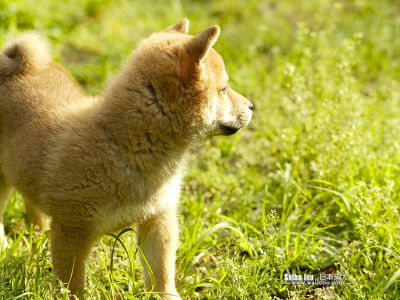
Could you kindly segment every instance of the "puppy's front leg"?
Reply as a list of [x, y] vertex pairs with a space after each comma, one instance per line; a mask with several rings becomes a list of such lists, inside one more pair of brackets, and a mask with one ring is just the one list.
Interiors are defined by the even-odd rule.
[[[148, 262], [155, 277], [155, 282], [154, 291], [159, 292], [164, 292], [173, 295], [161, 294], [161, 297], [165, 300], [177, 300], [181, 299], [176, 290], [175, 283], [175, 261], [178, 236], [178, 225], [175, 207], [152, 217], [144, 222], [140, 223], [138, 227], [139, 240], [139, 244]], [[149, 275], [143, 263], [145, 282], [147, 289], [152, 289]]]
[[63, 283], [69, 284], [69, 288], [73, 294], [81, 297], [85, 283], [85, 262], [90, 252], [92, 246], [95, 240], [94, 237], [89, 230], [82, 228], [75, 227], [60, 223], [55, 220], [52, 220], [51, 227], [51, 253], [53, 266], [55, 275], [60, 278]]

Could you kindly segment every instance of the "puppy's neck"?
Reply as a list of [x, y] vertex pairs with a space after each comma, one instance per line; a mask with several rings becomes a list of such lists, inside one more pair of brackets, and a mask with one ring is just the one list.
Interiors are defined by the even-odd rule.
[[101, 102], [98, 113], [97, 124], [110, 144], [114, 147], [120, 156], [130, 163], [130, 165], [143, 171], [155, 172], [159, 170], [165, 173], [173, 173], [179, 166], [185, 153], [190, 145], [190, 139], [186, 136], [182, 136], [176, 128], [180, 122], [174, 115], [170, 115], [164, 111], [160, 100], [150, 82], [139, 82], [132, 80], [132, 77], [123, 74], [118, 76], [114, 82], [106, 92]]

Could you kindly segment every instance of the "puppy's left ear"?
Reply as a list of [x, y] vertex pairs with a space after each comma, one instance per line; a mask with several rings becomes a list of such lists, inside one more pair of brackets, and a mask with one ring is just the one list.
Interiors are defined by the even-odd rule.
[[179, 59], [179, 74], [181, 79], [185, 79], [194, 73], [195, 69], [199, 66], [200, 62], [205, 58], [208, 52], [213, 46], [216, 42], [220, 34], [220, 29], [218, 25], [214, 25], [197, 34], [186, 41], [180, 52]]
[[181, 21], [174, 25], [170, 26], [163, 30], [163, 32], [178, 32], [182, 33], [187, 34], [189, 29], [189, 23], [188, 19], [185, 18], [181, 20]]
[[204, 59], [207, 53], [213, 46], [216, 42], [220, 34], [220, 29], [218, 25], [215, 25], [208, 28], [194, 36], [185, 44], [188, 53], [194, 61], [199, 62]]

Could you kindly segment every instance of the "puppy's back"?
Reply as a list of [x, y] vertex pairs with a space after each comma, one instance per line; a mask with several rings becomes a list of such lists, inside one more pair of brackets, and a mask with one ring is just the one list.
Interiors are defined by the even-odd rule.
[[87, 97], [74, 79], [64, 69], [53, 62], [48, 49], [46, 41], [36, 34], [28, 34], [8, 44], [0, 54], [0, 175], [3, 174], [11, 184], [24, 194], [32, 196], [38, 194], [38, 179], [43, 177], [43, 166], [51, 150], [50, 148], [56, 135], [67, 130], [70, 123], [64, 120], [73, 117], [73, 113], [80, 116], [85, 117], [81, 111], [93, 103], [94, 99]]
[[9, 127], [12, 131], [23, 123], [33, 118], [38, 118], [43, 119], [50, 114], [54, 114], [57, 110], [72, 103], [84, 101], [85, 95], [82, 89], [72, 76], [60, 66], [53, 62], [48, 45], [46, 40], [37, 34], [29, 33], [7, 44], [0, 53], [0, 127]]

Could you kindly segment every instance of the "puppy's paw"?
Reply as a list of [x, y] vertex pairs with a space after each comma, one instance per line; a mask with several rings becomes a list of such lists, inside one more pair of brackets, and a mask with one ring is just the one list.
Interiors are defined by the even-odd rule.
[[162, 294], [161, 297], [163, 300], [182, 300], [182, 299], [179, 294], [175, 291], [176, 292], [172, 292], [167, 294]]
[[9, 247], [9, 245], [7, 241], [6, 237], [0, 237], [0, 250], [3, 249], [5, 249]]
[[4, 249], [8, 247], [9, 246], [7, 240], [7, 239], [4, 232], [4, 228], [2, 223], [0, 223], [0, 249]]

